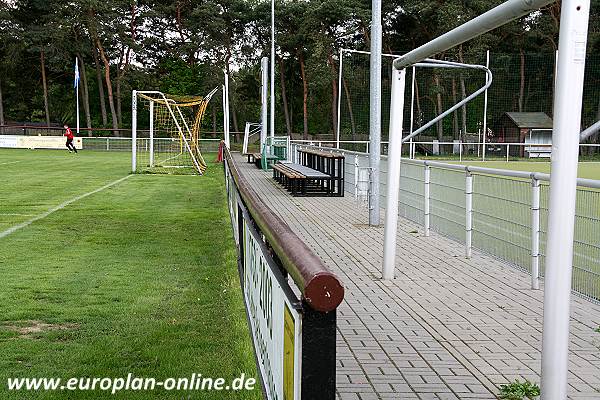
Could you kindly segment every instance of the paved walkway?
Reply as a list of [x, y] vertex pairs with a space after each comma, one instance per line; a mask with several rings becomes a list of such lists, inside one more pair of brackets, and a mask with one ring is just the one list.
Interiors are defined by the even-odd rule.
[[[344, 400], [395, 399], [495, 399], [499, 385], [518, 379], [528, 379], [539, 384], [543, 290], [530, 290], [530, 276], [475, 250], [471, 259], [464, 259], [464, 246], [433, 233], [430, 237], [424, 237], [420, 226], [400, 218], [395, 281], [380, 280], [380, 267], [382, 258], [383, 228], [368, 227], [366, 209], [358, 205], [352, 196], [341, 198], [293, 198], [271, 179], [271, 174], [260, 171], [237, 155], [238, 168], [267, 203], [343, 281], [346, 289], [345, 300], [338, 310], [338, 351], [337, 388], [338, 398]], [[573, 296], [572, 304], [569, 389], [569, 399], [600, 399], [600, 333], [594, 332], [600, 325], [600, 307]]]

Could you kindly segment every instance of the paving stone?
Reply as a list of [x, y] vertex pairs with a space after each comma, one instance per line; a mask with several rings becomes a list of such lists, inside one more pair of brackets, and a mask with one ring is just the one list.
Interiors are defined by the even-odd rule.
[[[404, 399], [472, 399], [481, 400], [496, 399], [499, 385], [524, 377], [539, 383], [543, 295], [543, 290], [529, 290], [530, 278], [526, 273], [474, 249], [471, 259], [464, 258], [464, 245], [434, 233], [427, 237], [423, 236], [422, 227], [402, 218], [399, 218], [395, 280], [381, 281], [383, 228], [368, 226], [368, 210], [347, 193], [344, 198], [311, 197], [293, 198], [271, 179], [272, 174], [259, 170], [238, 155], [235, 158], [238, 169], [265, 203], [289, 225], [299, 238], [303, 240], [345, 284], [345, 300], [337, 310], [338, 332], [337, 400]], [[571, 303], [569, 386], [568, 398], [572, 400], [600, 399], [600, 335], [594, 331], [600, 324], [600, 306], [573, 295]]]

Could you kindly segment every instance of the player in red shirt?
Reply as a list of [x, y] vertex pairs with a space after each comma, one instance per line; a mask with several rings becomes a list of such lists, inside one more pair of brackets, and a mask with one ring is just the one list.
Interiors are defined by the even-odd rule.
[[66, 146], [68, 148], [69, 152], [73, 152], [77, 153], [77, 150], [73, 144], [74, 135], [73, 134], [71, 130], [68, 126], [69, 125], [65, 124], [64, 127], [66, 131], [64, 135], [62, 135], [67, 137]]

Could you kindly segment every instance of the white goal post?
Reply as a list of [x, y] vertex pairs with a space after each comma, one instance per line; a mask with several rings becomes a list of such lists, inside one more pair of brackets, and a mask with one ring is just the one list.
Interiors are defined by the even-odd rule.
[[200, 126], [208, 103], [217, 90], [215, 87], [206, 97], [170, 96], [158, 91], [141, 91], [133, 90], [132, 96], [132, 172], [155, 172], [162, 168], [178, 168], [202, 175], [206, 169], [206, 164], [200, 150]]

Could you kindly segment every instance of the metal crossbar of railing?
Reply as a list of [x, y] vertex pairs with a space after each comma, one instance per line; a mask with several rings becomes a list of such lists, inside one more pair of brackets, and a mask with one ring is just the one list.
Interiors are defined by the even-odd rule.
[[[471, 246], [465, 249], [466, 254], [475, 248], [507, 262], [532, 275], [532, 288], [539, 288], [539, 280], [544, 274], [549, 192], [549, 174], [485, 168], [477, 166], [468, 166], [431, 161], [402, 159], [399, 201], [399, 216], [423, 226], [424, 231], [432, 230], [467, 246], [468, 239], [467, 221], [469, 213], [472, 222], [471, 231]], [[600, 303], [600, 206], [600, 180], [578, 179], [577, 200], [572, 283], [574, 293], [596, 303]], [[356, 185], [346, 185], [346, 191], [356, 196], [358, 191], [356, 178], [360, 167], [368, 166], [368, 154], [332, 148], [321, 148], [321, 150], [340, 152], [346, 156], [345, 180]], [[467, 213], [467, 182], [469, 175], [472, 179], [472, 208]], [[384, 155], [382, 159], [382, 178], [387, 174], [387, 159]], [[293, 143], [292, 152], [308, 147], [313, 147]], [[380, 203], [386, 205], [384, 188], [379, 192], [384, 193]], [[386, 184], [384, 178], [380, 185]]]

